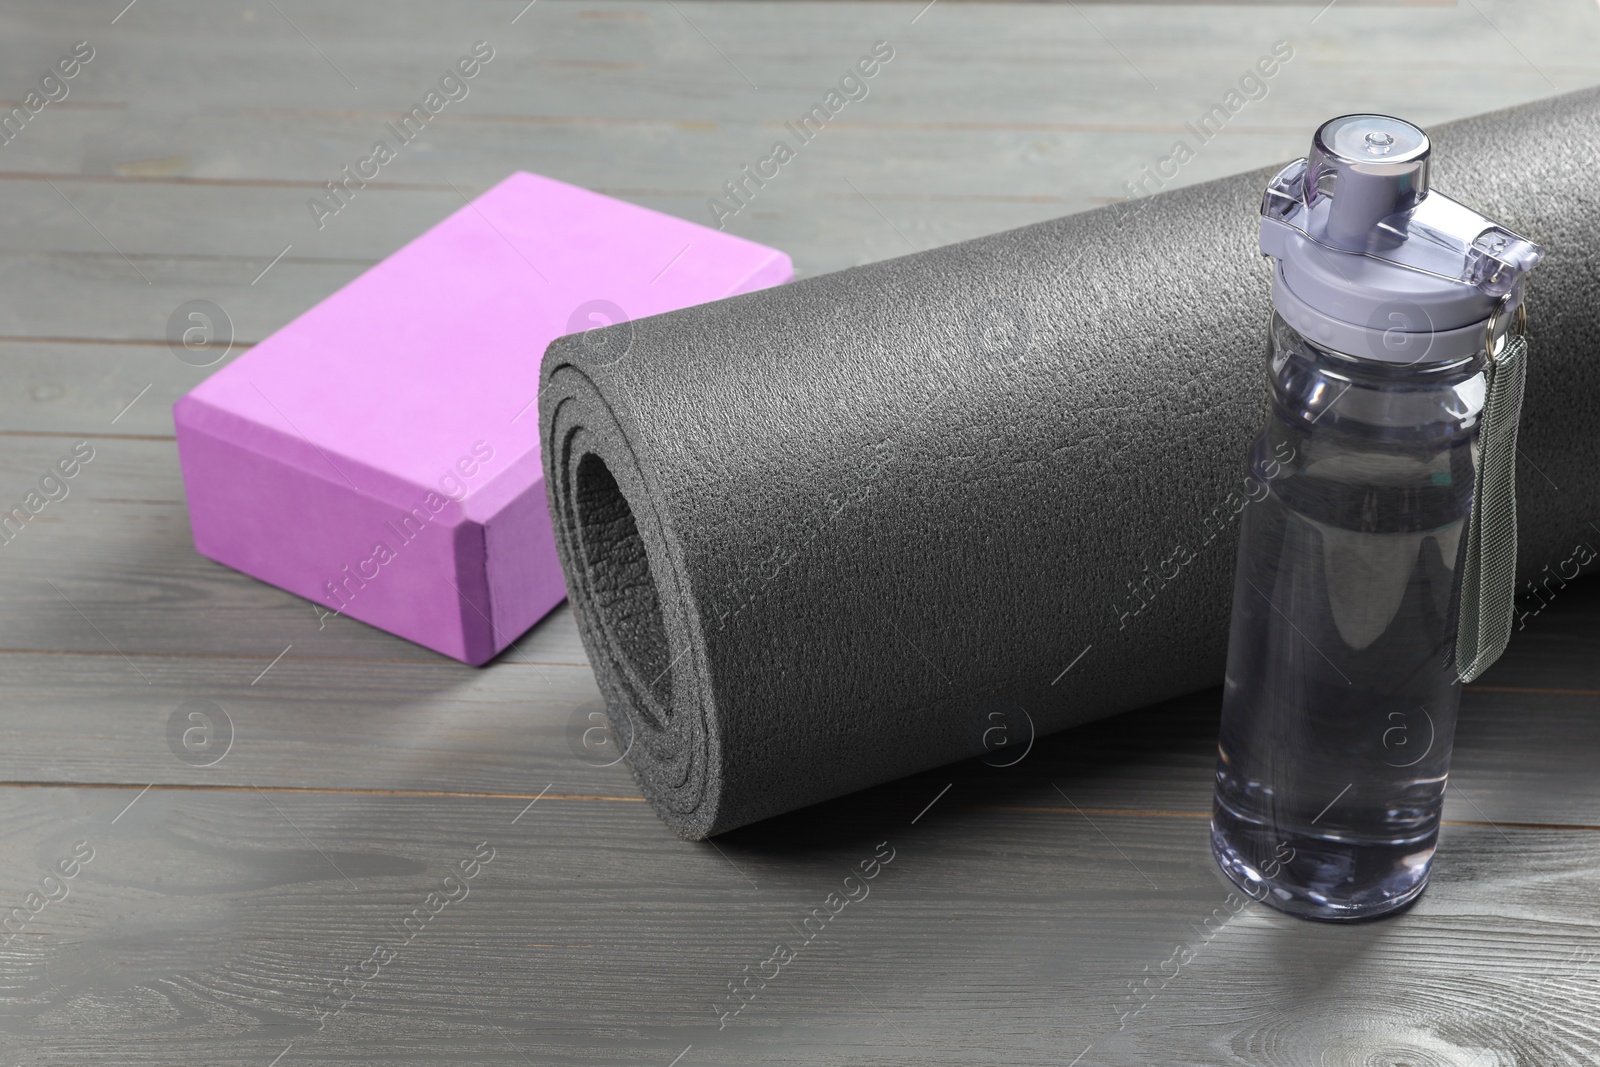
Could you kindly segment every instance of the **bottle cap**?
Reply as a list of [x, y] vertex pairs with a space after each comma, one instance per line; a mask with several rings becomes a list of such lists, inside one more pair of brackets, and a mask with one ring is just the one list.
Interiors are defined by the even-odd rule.
[[1431, 146], [1425, 132], [1409, 122], [1383, 115], [1347, 115], [1329, 120], [1316, 131], [1308, 157], [1289, 163], [1270, 180], [1263, 199], [1259, 248], [1275, 261], [1274, 304], [1286, 321], [1314, 342], [1348, 354], [1402, 363], [1463, 358], [1482, 350], [1487, 322], [1499, 311], [1504, 324], [1521, 301], [1523, 278], [1542, 258], [1542, 248], [1430, 187]]

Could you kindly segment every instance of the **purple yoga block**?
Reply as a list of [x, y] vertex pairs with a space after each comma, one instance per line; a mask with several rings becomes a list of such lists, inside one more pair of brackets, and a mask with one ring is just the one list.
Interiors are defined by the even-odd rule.
[[176, 434], [196, 548], [210, 558], [306, 598], [324, 611], [358, 619], [471, 664], [485, 663], [563, 600], [566, 593], [553, 542], [540, 461], [536, 396], [541, 355], [554, 337], [625, 318], [638, 318], [782, 283], [793, 273], [786, 254], [730, 235], [535, 175], [517, 172], [211, 376], [175, 405]]

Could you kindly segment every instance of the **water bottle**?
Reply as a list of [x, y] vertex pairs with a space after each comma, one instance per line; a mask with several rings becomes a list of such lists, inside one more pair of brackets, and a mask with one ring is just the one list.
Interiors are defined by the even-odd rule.
[[[1260, 247], [1275, 269], [1266, 379], [1271, 412], [1248, 457], [1249, 475], [1259, 487], [1242, 517], [1223, 705], [1212, 831], [1213, 852], [1224, 873], [1249, 896], [1296, 916], [1324, 920], [1358, 920], [1385, 914], [1410, 903], [1426, 886], [1435, 850], [1464, 667], [1462, 593], [1470, 585], [1474, 628], [1485, 573], [1498, 575], [1509, 634], [1511, 573], [1503, 537], [1469, 549], [1475, 504], [1503, 498], [1513, 461], [1497, 457], [1498, 490], [1484, 490], [1483, 422], [1509, 387], [1494, 375], [1520, 337], [1524, 277], [1543, 254], [1538, 246], [1429, 187], [1430, 145], [1422, 129], [1392, 117], [1350, 114], [1318, 128], [1309, 155], [1273, 176], [1263, 198]], [[1495, 457], [1504, 454], [1503, 432], [1495, 434]]]

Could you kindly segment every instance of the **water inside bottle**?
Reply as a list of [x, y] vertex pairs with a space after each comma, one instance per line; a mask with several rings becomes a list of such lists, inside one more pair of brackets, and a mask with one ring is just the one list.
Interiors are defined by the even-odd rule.
[[[1472, 367], [1436, 375], [1413, 387], [1392, 371], [1366, 372], [1307, 346], [1287, 327], [1275, 331], [1273, 415], [1252, 449], [1251, 469], [1271, 490], [1243, 514], [1219, 753], [1212, 845], [1226, 874], [1251, 896], [1291, 913], [1321, 919], [1368, 918], [1401, 907], [1423, 890], [1434, 852], [1460, 693], [1453, 655], [1461, 551], [1472, 492]], [[1343, 403], [1328, 405], [1327, 390], [1340, 389]]]

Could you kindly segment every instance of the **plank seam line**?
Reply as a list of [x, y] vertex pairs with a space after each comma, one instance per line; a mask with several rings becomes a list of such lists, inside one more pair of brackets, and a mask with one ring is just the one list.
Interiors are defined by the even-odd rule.
[[[1155, 809], [1078, 808], [1053, 806], [993, 805], [979, 805], [979, 810], [1006, 812], [1052, 814], [1073, 814], [1082, 811], [1093, 815], [1174, 818], [1211, 818], [1211, 811], [1174, 811]], [[1442, 826], [1506, 828], [1536, 830], [1577, 831], [1600, 831], [1600, 824], [1539, 823], [1533, 822], [1474, 820], [1442, 820]]]
[[[170, 348], [172, 343], [169, 339], [110, 338], [40, 335], [0, 335], [0, 343], [39, 344], [68, 344], [92, 346], [137, 346]], [[258, 342], [235, 341], [231, 348], [241, 352], [255, 346]]]
[[[437, 660], [423, 658], [407, 659], [308, 655], [301, 658], [300, 663], [352, 663], [366, 665], [405, 666], [437, 665]], [[241, 653], [168, 652], [136, 652], [128, 655], [152, 660], [209, 660], [237, 662], [252, 658]], [[82, 650], [7, 648], [0, 648], [0, 655], [110, 657], [118, 653], [87, 649]], [[571, 668], [587, 668], [591, 666], [587, 661], [577, 662], [508, 659], [501, 662], [508, 666], [531, 666]]]
[[[272, 793], [451, 798], [472, 799], [528, 799], [537, 797], [546, 800], [604, 802], [645, 803], [643, 796], [623, 796], [596, 794], [541, 794], [527, 793], [343, 787], [322, 787], [242, 784], [157, 783], [144, 787], [154, 791], [191, 792], [249, 792], [258, 791]], [[127, 783], [109, 782], [30, 781], [0, 781], [0, 788], [123, 789], [134, 788]]]
[[[1503, 693], [1531, 695], [1583, 696], [1600, 696], [1600, 689], [1584, 689], [1466, 685], [1462, 692]], [[349, 662], [367, 664], [416, 665], [434, 663], [431, 659], [412, 659], [318, 656], [307, 656], [308, 660], [320, 662]], [[129, 655], [153, 659], [202, 659], [235, 660], [249, 657], [225, 653], [169, 652], [133, 652]], [[91, 650], [8, 648], [0, 647], [0, 655], [48, 655], [100, 657], [114, 654]], [[592, 665], [587, 662], [505, 660], [505, 664], [516, 666], [587, 667]], [[52, 434], [0, 430], [0, 436], [83, 437], [83, 434]], [[185, 504], [182, 500], [149, 503], [175, 506]], [[131, 440], [173, 440], [160, 437], [130, 437]], [[99, 438], [112, 435], [87, 435]]]
[[[479, 799], [538, 799], [559, 801], [645, 803], [644, 797], [595, 794], [551, 794], [432, 790], [415, 790], [224, 784], [153, 783], [143, 788], [154, 791], [213, 792], [263, 791], [290, 794], [347, 795]], [[1007, 812], [1060, 814], [1079, 813], [1170, 818], [1210, 818], [1209, 811], [1171, 811], [1159, 809], [1077, 808], [1042, 806], [978, 805], [978, 810]], [[1444, 826], [1486, 827], [1537, 830], [1600, 832], [1600, 824], [1580, 824], [1474, 820], [1442, 820]], [[125, 789], [134, 788], [130, 783], [96, 782], [0, 781], [0, 788]]]
[[[92, 431], [74, 432], [47, 430], [0, 430], [0, 437], [19, 438], [60, 439], [76, 439], [93, 438], [97, 440], [121, 440], [151, 442], [170, 442], [176, 440], [174, 435], [115, 434]], [[185, 501], [176, 500], [159, 502], [165, 504], [180, 504]]]

